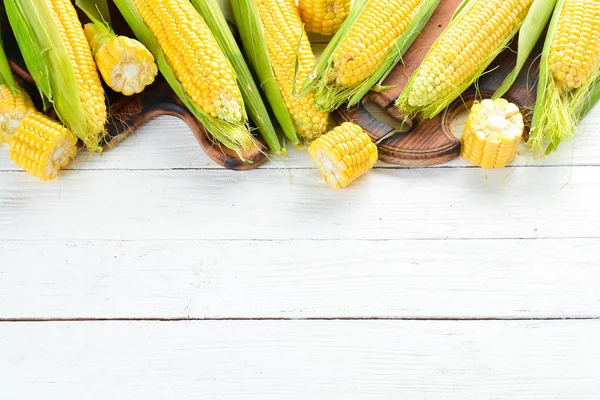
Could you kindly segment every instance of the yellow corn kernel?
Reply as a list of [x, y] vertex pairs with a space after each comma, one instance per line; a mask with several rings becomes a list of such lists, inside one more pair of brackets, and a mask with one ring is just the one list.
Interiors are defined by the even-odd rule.
[[533, 0], [475, 0], [471, 7], [437, 40], [434, 46], [414, 74], [412, 86], [408, 98], [408, 105], [415, 108], [424, 107], [447, 97], [461, 95], [455, 90], [471, 79], [477, 70], [491, 57], [498, 52], [502, 44], [513, 34], [525, 18]]
[[346, 122], [312, 142], [308, 150], [310, 156], [324, 178], [326, 183], [336, 189], [348, 186], [353, 181], [372, 169], [378, 158], [378, 152], [377, 147], [366, 133], [357, 124]]
[[335, 34], [342, 24], [349, 13], [352, 5], [352, 0], [298, 0], [298, 7], [302, 21], [304, 22], [306, 30], [312, 32], [324, 35], [331, 35]]
[[548, 59], [549, 67], [559, 87], [564, 90], [571, 90], [579, 88], [588, 81], [597, 67], [600, 56], [600, 2], [596, 0], [566, 0], [561, 10], [554, 35], [553, 35]]
[[30, 113], [35, 111], [35, 108], [30, 97], [25, 90], [17, 86], [15, 95], [11, 90], [7, 84], [0, 84], [0, 142], [10, 143], [23, 118]]
[[156, 37], [169, 65], [184, 89], [198, 107], [206, 114], [234, 124], [242, 124], [244, 119], [242, 95], [237, 84], [234, 70], [216, 41], [205, 21], [188, 0], [133, 0], [144, 21]]
[[342, 42], [333, 57], [333, 69], [328, 78], [339, 85], [353, 85], [361, 82], [370, 77], [386, 58], [399, 38], [406, 30], [417, 8], [423, 0], [371, 0], [343, 38]]
[[105, 82], [110, 88], [127, 96], [142, 92], [145, 87], [153, 83], [158, 72], [158, 69], [153, 56], [148, 49], [138, 41], [124, 36], [117, 36], [111, 32], [92, 23], [85, 24], [84, 31], [89, 42], [98, 68]]
[[524, 124], [523, 117], [516, 105], [504, 99], [491, 100], [487, 98], [480, 103], [476, 102], [472, 107], [462, 138], [462, 156], [472, 164], [486, 169], [497, 168], [502, 168], [514, 160], [524, 131]]
[[59, 170], [67, 165], [77, 152], [77, 138], [67, 128], [43, 114], [38, 112], [34, 112], [29, 114], [24, 118], [11, 141], [9, 155], [16, 165], [42, 180], [51, 180], [56, 178]]
[[[315, 106], [315, 95], [313, 90], [305, 96], [299, 99], [295, 93], [294, 88], [299, 92], [303, 83], [316, 66], [316, 60], [305, 32], [294, 0], [256, 0], [268, 49], [269, 57], [274, 74], [298, 134], [305, 138], [312, 139], [320, 136], [326, 131], [328, 120], [328, 114], [319, 110]], [[296, 59], [298, 63], [298, 71], [295, 77], [295, 71]]]
[[104, 92], [92, 54], [81, 24], [71, 0], [46, 0], [57, 24], [67, 50], [76, 79], [78, 92], [89, 124], [97, 134], [101, 137], [107, 118], [107, 111]]

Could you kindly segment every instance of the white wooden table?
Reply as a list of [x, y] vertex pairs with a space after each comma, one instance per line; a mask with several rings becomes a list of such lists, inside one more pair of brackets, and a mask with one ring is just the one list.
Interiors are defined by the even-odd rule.
[[0, 399], [211, 399], [215, 398], [292, 399], [600, 399], [600, 110], [598, 106], [584, 122], [578, 140], [538, 163], [524, 153], [514, 167], [491, 172], [469, 167], [460, 159], [442, 167], [411, 169], [382, 165], [346, 190], [334, 191], [325, 186], [305, 153], [292, 151], [288, 160], [279, 159], [254, 172], [240, 173], [223, 170], [207, 159], [184, 124], [173, 118], [159, 118], [104, 156], [81, 157], [54, 182], [41, 183], [15, 168], [8, 159], [6, 147], [0, 148]]

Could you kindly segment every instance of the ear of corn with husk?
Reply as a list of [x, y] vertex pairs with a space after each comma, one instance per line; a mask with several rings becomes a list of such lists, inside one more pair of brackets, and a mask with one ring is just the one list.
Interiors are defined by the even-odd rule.
[[600, 81], [600, 3], [596, 0], [558, 0], [548, 32], [541, 60], [537, 102], [535, 107], [530, 136], [528, 143], [538, 155], [554, 151], [562, 140], [571, 138], [574, 134], [581, 118], [598, 98], [598, 85]]
[[138, 41], [124, 36], [118, 35], [112, 30], [110, 16], [106, 0], [76, 0], [77, 6], [85, 12], [92, 22], [85, 25], [84, 32], [90, 45], [99, 71], [105, 82], [110, 88], [127, 96], [142, 92], [147, 86], [153, 83], [158, 71], [153, 55]]
[[[305, 32], [294, 0], [233, 0], [232, 4], [234, 13], [246, 51], [270, 103], [285, 133], [294, 143], [298, 143], [296, 133], [306, 139], [313, 139], [326, 132], [328, 114], [315, 108], [314, 92], [309, 92], [302, 99], [298, 96], [301, 85], [316, 65], [316, 60]], [[286, 105], [286, 110], [280, 107]]]
[[103, 88], [87, 41], [73, 5], [70, 0], [6, 0], [4, 4], [17, 41], [29, 71], [40, 91], [46, 105], [52, 104], [63, 123], [81, 139], [90, 151], [101, 151], [100, 141], [104, 134], [107, 112]]
[[286, 152], [281, 144], [271, 120], [267, 109], [245, 59], [230, 29], [217, 0], [191, 0], [192, 4], [204, 19], [220, 46], [231, 63], [236, 73], [240, 89], [244, 98], [246, 108], [252, 120], [256, 125], [266, 143], [275, 154]]
[[418, 115], [425, 118], [432, 118], [441, 112], [451, 103], [481, 75], [501, 51], [503, 51], [522, 25], [534, 0], [465, 0], [449, 25], [436, 41], [422, 63], [412, 76], [396, 103], [400, 111], [409, 116]]
[[354, 5], [350, 14], [325, 50], [314, 72], [304, 84], [302, 94], [310, 90], [316, 89], [316, 103], [322, 110], [332, 111], [347, 101], [349, 107], [358, 103], [368, 91], [384, 80], [411, 45], [426, 24], [441, 0], [357, 0]]
[[214, 137], [241, 157], [256, 150], [257, 144], [248, 129], [247, 118], [241, 93], [237, 84], [234, 69], [223, 53], [207, 25], [188, 0], [180, 0], [168, 3], [162, 3], [157, 0], [115, 0], [114, 2], [137, 37], [153, 54], [161, 72], [171, 87], [185, 105]]

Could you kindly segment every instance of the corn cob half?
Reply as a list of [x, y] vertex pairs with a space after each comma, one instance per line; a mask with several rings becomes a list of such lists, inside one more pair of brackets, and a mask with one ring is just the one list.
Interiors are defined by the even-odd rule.
[[[292, 121], [294, 128], [299, 135], [307, 139], [314, 139], [327, 131], [328, 114], [315, 108], [314, 91], [300, 99], [298, 96], [301, 84], [308, 76], [316, 65], [316, 60], [305, 32], [294, 0], [232, 0], [233, 9], [247, 53], [253, 52], [261, 53], [249, 56], [256, 73], [265, 87], [268, 99], [284, 129], [289, 125], [288, 120]], [[281, 98], [288, 110], [278, 110], [277, 103]]]
[[414, 73], [396, 103], [402, 113], [410, 116], [419, 115], [425, 118], [432, 118], [441, 112], [481, 75], [485, 69], [505, 47], [521, 26], [534, 0], [465, 0], [464, 5], [445, 31], [436, 41], [422, 63]]
[[107, 119], [107, 110], [103, 90], [90, 48], [71, 0], [6, 0], [4, 4], [17, 41], [29, 71], [44, 97], [45, 104], [52, 103], [59, 117], [71, 131], [79, 137], [90, 151], [101, 151], [100, 141], [106, 131], [104, 127]]
[[325, 35], [333, 35], [340, 27], [349, 13], [352, 5], [352, 0], [298, 0], [298, 6], [301, 18], [305, 25], [307, 31]]
[[95, 23], [89, 23], [84, 26], [84, 31], [89, 42], [98, 68], [105, 82], [110, 88], [127, 96], [142, 92], [145, 87], [153, 83], [158, 72], [153, 56], [139, 41], [123, 36], [118, 36], [101, 24]]
[[514, 160], [524, 132], [524, 124], [523, 117], [516, 105], [504, 99], [485, 99], [480, 103], [476, 103], [472, 106], [462, 138], [462, 156], [472, 164], [486, 169], [495, 168], [502, 168]]
[[439, 0], [363, 0], [356, 1], [349, 16], [327, 47], [314, 72], [304, 84], [302, 94], [316, 88], [316, 103], [319, 108], [329, 111], [337, 108], [347, 101], [349, 107], [357, 104], [368, 91], [383, 80], [401, 59], [439, 4]]
[[7, 84], [0, 84], [0, 142], [9, 143], [16, 132], [23, 118], [36, 110], [31, 99], [25, 90], [18, 86], [15, 86], [15, 94]]
[[375, 164], [378, 158], [378, 152], [377, 147], [366, 133], [357, 124], [346, 122], [311, 143], [308, 152], [313, 161], [323, 176], [326, 183], [336, 189], [348, 186], [352, 182], [370, 170]]
[[43, 114], [36, 111], [24, 116], [10, 143], [10, 157], [16, 165], [42, 180], [51, 180], [56, 178], [60, 169], [64, 168], [77, 153], [77, 138], [67, 128]]
[[591, 106], [590, 99], [598, 100], [593, 94], [595, 89], [600, 82], [600, 2], [596, 0], [558, 0], [549, 29], [541, 61], [537, 100], [528, 144], [538, 153], [548, 153], [554, 151], [562, 140], [569, 139], [574, 135], [580, 120]]
[[204, 20], [188, 0], [113, 0], [139, 40], [151, 51], [161, 72], [171, 87], [186, 106], [215, 138], [227, 147], [235, 151], [243, 160], [247, 154], [257, 152], [257, 143], [247, 127], [247, 117], [242, 96], [236, 80], [235, 72]]

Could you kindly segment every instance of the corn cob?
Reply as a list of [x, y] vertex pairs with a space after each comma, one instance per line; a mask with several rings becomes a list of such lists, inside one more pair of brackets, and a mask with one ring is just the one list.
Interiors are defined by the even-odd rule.
[[346, 122], [311, 143], [308, 151], [313, 161], [323, 176], [326, 183], [335, 189], [345, 187], [371, 169], [375, 164], [378, 158], [377, 146], [373, 144], [369, 136], [357, 125], [350, 122]]
[[358, 0], [353, 3], [353, 8], [347, 19], [326, 48], [318, 63], [314, 73], [303, 84], [301, 95], [316, 87], [316, 103], [319, 108], [326, 111], [332, 111], [347, 102], [349, 107], [358, 103], [368, 91], [378, 84], [382, 82], [412, 44], [437, 7], [440, 0]]
[[104, 128], [107, 118], [107, 111], [103, 89], [90, 48], [71, 0], [5, 0], [5, 7], [16, 38], [30, 73], [45, 98], [52, 102], [59, 117], [72, 132], [81, 138], [90, 151], [101, 151], [100, 140], [106, 132]]
[[340, 85], [353, 85], [362, 81], [371, 75], [385, 59], [399, 37], [404, 33], [414, 14], [417, 7], [423, 0], [370, 0], [363, 12], [344, 37], [340, 46], [333, 56], [333, 68], [330, 73], [329, 79]]
[[[264, 36], [266, 40], [269, 58], [273, 72], [298, 134], [304, 138], [313, 139], [325, 133], [328, 120], [328, 114], [319, 110], [315, 107], [314, 92], [300, 99], [295, 95], [295, 86], [299, 90], [302, 83], [309, 75], [316, 65], [316, 60], [305, 32], [294, 0], [255, 0], [262, 23]], [[297, 74], [295, 68], [297, 63]]]
[[167, 1], [147, 0], [133, 0], [147, 26], [152, 30], [179, 82], [197, 105], [208, 115], [235, 124], [241, 124], [243, 120], [243, 103], [241, 93], [237, 85], [234, 70], [216, 42], [213, 35], [202, 18], [187, 0], [171, 0]]
[[9, 155], [16, 165], [42, 180], [52, 180], [56, 177], [60, 169], [65, 167], [77, 152], [77, 139], [68, 129], [39, 112], [34, 112], [29, 114], [23, 119], [10, 143], [10, 151]]
[[600, 2], [596, 0], [565, 0], [551, 44], [549, 58], [549, 67], [558, 86], [564, 90], [572, 90], [580, 87], [589, 80], [596, 68], [600, 57]]
[[15, 86], [16, 93], [14, 95], [7, 84], [0, 84], [0, 142], [9, 143], [14, 135], [20, 124], [22, 119], [30, 113], [36, 111], [31, 99], [25, 90], [18, 86]]
[[107, 85], [114, 90], [128, 96], [142, 92], [145, 87], [153, 83], [158, 71], [152, 55], [139, 41], [123, 36], [118, 36], [113, 33], [103, 26], [95, 23], [89, 23], [84, 26], [84, 31], [89, 42], [99, 71]]
[[462, 138], [462, 156], [472, 164], [488, 169], [495, 168], [502, 168], [514, 160], [524, 131], [524, 124], [523, 117], [516, 105], [504, 99], [485, 99], [481, 103], [477, 102], [472, 106]]
[[410, 115], [419, 114], [426, 118], [432, 118], [444, 109], [466, 89], [476, 79], [516, 33], [524, 20], [534, 0], [471, 0], [470, 4], [460, 13], [434, 44], [432, 48], [412, 77], [396, 103], [400, 111]]
[[352, 4], [352, 0], [298, 0], [298, 6], [301, 18], [305, 25], [305, 30], [324, 35], [333, 35], [340, 27], [349, 13]]
[[592, 92], [600, 80], [600, 71], [598, 67], [600, 62], [600, 3], [596, 0], [558, 0], [548, 32], [546, 43], [542, 55], [537, 99], [528, 143], [539, 155], [540, 151], [551, 152], [557, 148], [560, 142], [573, 136], [582, 117], [591, 104]]

